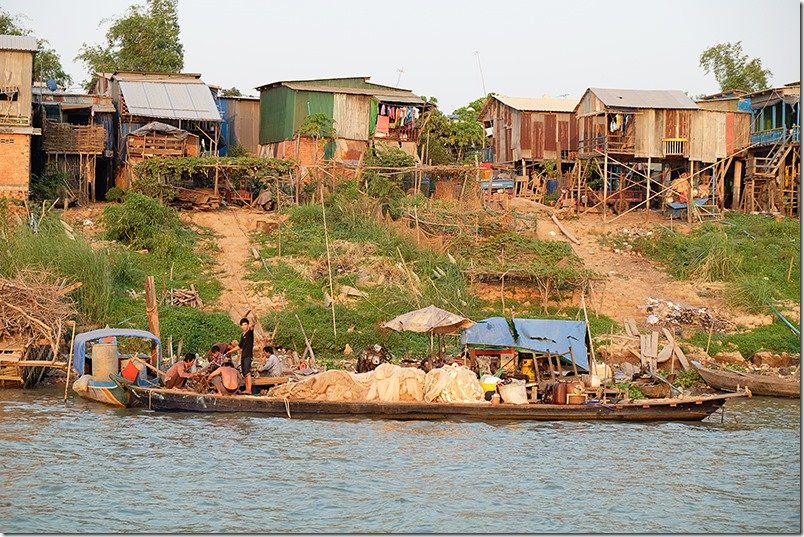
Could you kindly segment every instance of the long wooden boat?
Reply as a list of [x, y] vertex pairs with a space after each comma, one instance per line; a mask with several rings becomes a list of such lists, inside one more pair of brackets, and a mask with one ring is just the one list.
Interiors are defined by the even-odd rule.
[[142, 407], [158, 411], [221, 412], [245, 412], [292, 418], [341, 418], [348, 417], [405, 420], [432, 420], [453, 419], [476, 420], [592, 420], [647, 421], [700, 421], [721, 408], [728, 399], [750, 395], [746, 392], [682, 399], [643, 400], [629, 403], [560, 405], [534, 403], [526, 405], [475, 403], [378, 402], [374, 401], [340, 402], [309, 400], [291, 400], [267, 396], [199, 394], [185, 390], [141, 387], [134, 385], [117, 375], [112, 375], [113, 380], [140, 402]]
[[787, 379], [766, 375], [754, 374], [707, 368], [697, 361], [692, 361], [692, 363], [709, 386], [718, 390], [734, 392], [741, 388], [748, 387], [754, 395], [785, 397], [800, 398], [800, 379], [792, 378]]

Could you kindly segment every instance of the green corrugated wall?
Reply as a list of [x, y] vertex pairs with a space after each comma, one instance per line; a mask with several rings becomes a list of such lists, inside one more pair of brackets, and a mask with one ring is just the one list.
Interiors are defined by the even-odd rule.
[[305, 117], [311, 114], [325, 114], [328, 118], [333, 118], [334, 106], [334, 95], [331, 93], [296, 91], [283, 86], [279, 86], [261, 92], [260, 103], [260, 144], [266, 144], [292, 139]]
[[295, 132], [294, 127], [294, 112], [295, 92], [284, 86], [278, 86], [261, 92], [260, 99], [260, 125], [259, 134], [260, 144], [272, 143], [293, 138]]

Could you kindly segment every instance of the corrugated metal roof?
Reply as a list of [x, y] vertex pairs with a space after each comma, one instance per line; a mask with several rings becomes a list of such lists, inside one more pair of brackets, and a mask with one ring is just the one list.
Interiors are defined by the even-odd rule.
[[522, 111], [568, 112], [572, 112], [578, 103], [578, 99], [562, 99], [545, 96], [540, 98], [520, 97], [514, 97], [502, 95], [495, 95], [494, 98], [509, 107]]
[[606, 107], [622, 108], [673, 109], [698, 109], [697, 104], [683, 92], [678, 90], [645, 90], [623, 89], [588, 88]]
[[36, 38], [30, 36], [4, 35], [0, 35], [0, 50], [36, 51], [38, 48]]
[[119, 84], [127, 107], [130, 114], [148, 117], [190, 120], [211, 121], [222, 121], [209, 87], [201, 81], [192, 82], [188, 80], [180, 82], [120, 80]]

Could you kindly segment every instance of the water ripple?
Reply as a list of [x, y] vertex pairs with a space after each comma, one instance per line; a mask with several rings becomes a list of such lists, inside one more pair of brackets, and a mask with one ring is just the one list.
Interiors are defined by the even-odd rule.
[[144, 410], [116, 410], [74, 398], [65, 406], [56, 390], [0, 391], [0, 475], [0, 532], [360, 532], [453, 533], [634, 532], [645, 533], [800, 532], [800, 401], [763, 398], [731, 401], [722, 422], [719, 414], [701, 423], [510, 422], [506, 423], [290, 420], [249, 415], [161, 414]]

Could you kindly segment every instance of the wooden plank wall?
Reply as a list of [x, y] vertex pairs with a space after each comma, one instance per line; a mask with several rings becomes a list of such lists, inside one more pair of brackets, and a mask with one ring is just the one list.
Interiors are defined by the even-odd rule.
[[340, 94], [334, 94], [333, 112], [334, 126], [338, 138], [343, 138], [355, 140], [368, 140], [369, 132], [370, 96], [362, 95]]
[[[0, 86], [19, 86], [19, 93], [15, 101], [0, 101], [0, 124], [6, 123], [13, 124], [31, 125], [32, 101], [32, 77], [33, 53], [28, 51], [2, 50], [0, 54]], [[9, 118], [18, 118], [13, 120]]]

